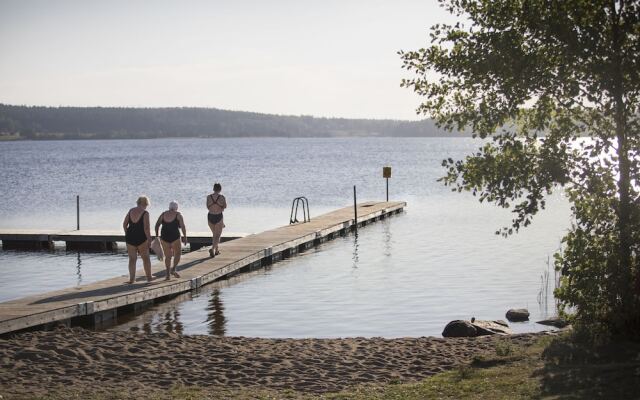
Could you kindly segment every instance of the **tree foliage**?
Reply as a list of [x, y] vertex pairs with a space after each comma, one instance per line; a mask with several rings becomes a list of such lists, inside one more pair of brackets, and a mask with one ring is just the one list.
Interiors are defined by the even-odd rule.
[[459, 18], [459, 24], [432, 26], [430, 46], [416, 51], [400, 52], [405, 68], [416, 75], [401, 84], [426, 98], [417, 111], [433, 117], [447, 130], [468, 128], [485, 141], [478, 151], [462, 160], [443, 160], [447, 173], [442, 180], [456, 191], [469, 190], [480, 199], [513, 210], [513, 223], [499, 232], [506, 236], [531, 223], [533, 215], [545, 207], [545, 196], [562, 187], [571, 203], [574, 219], [570, 230], [563, 240], [563, 250], [556, 255], [556, 266], [562, 273], [560, 288], [555, 292], [563, 312], [572, 311], [577, 322], [596, 326], [592, 332], [640, 334], [640, 270], [638, 261], [640, 217], [639, 179], [640, 1], [611, 0], [440, 0], [441, 5]]

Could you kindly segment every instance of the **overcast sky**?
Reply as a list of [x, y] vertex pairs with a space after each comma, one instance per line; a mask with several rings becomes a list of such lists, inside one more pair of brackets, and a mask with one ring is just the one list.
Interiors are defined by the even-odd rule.
[[0, 0], [0, 103], [33, 105], [114, 106], [153, 107], [195, 106], [290, 115], [307, 115], [331, 117], [417, 119], [415, 110], [421, 99], [412, 92], [399, 87], [400, 79], [410, 76], [402, 68], [396, 51], [416, 49], [428, 45], [428, 28], [435, 23], [453, 21], [433, 0], [361, 0], [151, 1], [103, 1]]

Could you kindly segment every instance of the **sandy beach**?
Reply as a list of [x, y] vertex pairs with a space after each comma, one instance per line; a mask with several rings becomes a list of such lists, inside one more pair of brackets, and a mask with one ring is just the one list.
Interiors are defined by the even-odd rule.
[[514, 335], [509, 337], [447, 338], [426, 337], [389, 339], [377, 338], [317, 339], [268, 339], [237, 337], [183, 336], [172, 334], [143, 334], [128, 332], [94, 332], [78, 328], [62, 328], [57, 330], [24, 333], [0, 340], [0, 390], [4, 396], [46, 393], [53, 388], [62, 387], [80, 390], [84, 388], [122, 389], [130, 391], [168, 388], [178, 386], [241, 388], [289, 389], [306, 393], [325, 393], [338, 391], [361, 384], [378, 384], [392, 382], [413, 382], [471, 361], [474, 356], [487, 352], [495, 353], [495, 345], [497, 340], [508, 340], [515, 344], [526, 345], [533, 342], [539, 334]]

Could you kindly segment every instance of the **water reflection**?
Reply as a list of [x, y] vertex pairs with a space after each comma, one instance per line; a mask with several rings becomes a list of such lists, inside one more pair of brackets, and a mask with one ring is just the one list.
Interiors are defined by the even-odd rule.
[[384, 251], [384, 255], [388, 257], [392, 256], [391, 255], [392, 245], [392, 236], [390, 226], [391, 225], [389, 219], [385, 219], [382, 223], [383, 229]]
[[[154, 332], [160, 332], [184, 334], [184, 325], [181, 320], [181, 316], [179, 308], [172, 305], [168, 307], [151, 307], [152, 314], [144, 313], [140, 315], [132, 315], [118, 316], [118, 323], [128, 327], [129, 330], [135, 332], [142, 332], [146, 334], [150, 334]], [[145, 319], [145, 321], [140, 323], [138, 319]]]
[[224, 306], [220, 297], [220, 293], [219, 289], [215, 289], [212, 293], [208, 303], [207, 309], [207, 318], [208, 330], [211, 335], [224, 336], [226, 332], [225, 323], [226, 325], [226, 320], [224, 314]]
[[82, 265], [81, 253], [79, 251], [77, 254], [77, 272], [76, 270], [77, 278], [77, 284], [78, 286], [81, 285], [82, 281], [81, 265]]
[[358, 243], [358, 236], [357, 231], [354, 235], [353, 249], [352, 258], [353, 263], [352, 266], [353, 269], [357, 269], [359, 260], [358, 251], [359, 244]]
[[173, 333], [182, 334], [184, 329], [184, 327], [180, 319], [180, 313], [178, 308], [174, 308], [176, 309], [171, 309], [165, 312], [163, 322], [158, 325], [164, 327], [164, 331], [169, 333]]

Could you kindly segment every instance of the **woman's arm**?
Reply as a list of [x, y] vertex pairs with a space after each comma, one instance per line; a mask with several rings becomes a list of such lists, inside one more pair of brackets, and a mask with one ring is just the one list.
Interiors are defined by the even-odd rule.
[[159, 217], [155, 225], [155, 232], [156, 238], [159, 234], [159, 228], [161, 224], [163, 217], [164, 212]]
[[123, 229], [126, 236], [126, 233], [129, 221], [129, 213], [127, 213], [124, 219], [123, 224]]
[[178, 219], [180, 227], [182, 231], [183, 237], [183, 239], [182, 239], [185, 244], [187, 243], [187, 238], [186, 227], [184, 223], [182, 215], [179, 212], [178, 214]]
[[147, 237], [149, 242], [151, 242], [152, 238], [152, 237], [150, 233], [150, 227], [149, 214], [148, 212], [144, 214], [144, 227], [145, 233]]
[[223, 205], [221, 208], [223, 209], [223, 210], [227, 208], [227, 206], [226, 197], [222, 195]]

